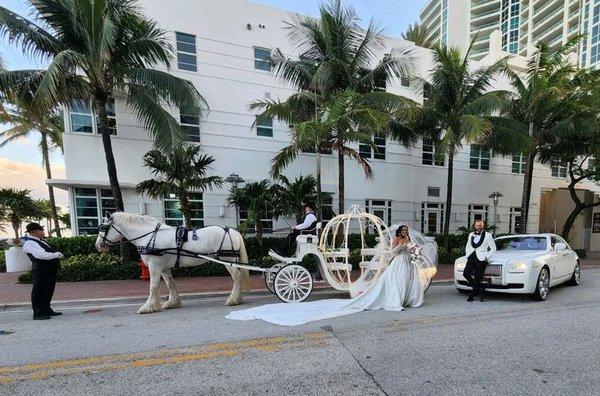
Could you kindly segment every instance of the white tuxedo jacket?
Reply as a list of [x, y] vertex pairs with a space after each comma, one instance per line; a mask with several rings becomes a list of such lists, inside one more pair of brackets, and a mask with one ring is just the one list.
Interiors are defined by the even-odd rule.
[[491, 233], [485, 231], [485, 236], [481, 235], [484, 239], [478, 248], [474, 248], [472, 244], [472, 240], [475, 235], [472, 231], [469, 235], [465, 249], [467, 258], [475, 251], [478, 259], [481, 261], [491, 261], [491, 258], [496, 251], [496, 246], [495, 242]]

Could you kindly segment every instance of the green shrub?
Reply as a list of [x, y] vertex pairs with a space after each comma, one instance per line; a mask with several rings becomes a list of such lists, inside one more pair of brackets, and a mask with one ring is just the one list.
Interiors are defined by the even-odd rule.
[[464, 247], [457, 247], [451, 250], [450, 254], [447, 254], [443, 248], [444, 247], [438, 247], [438, 260], [439, 264], [444, 264], [453, 265], [456, 259], [465, 255], [465, 251]]
[[[107, 280], [114, 280], [135, 279], [139, 277], [140, 271], [137, 262], [122, 263], [119, 256], [111, 254], [92, 253], [87, 255], [76, 255], [62, 260], [58, 275], [58, 281], [65, 282], [77, 282]], [[31, 277], [29, 272], [19, 276], [19, 283], [31, 283]]]
[[587, 254], [586, 250], [584, 249], [575, 249], [575, 251], [579, 258], [586, 258]]
[[0, 252], [0, 273], [6, 272], [7, 269], [6, 268], [5, 251], [3, 250], [1, 251]]

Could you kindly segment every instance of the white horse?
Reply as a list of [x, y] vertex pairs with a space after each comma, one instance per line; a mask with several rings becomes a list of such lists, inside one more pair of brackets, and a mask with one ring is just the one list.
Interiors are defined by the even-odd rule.
[[[107, 251], [111, 245], [118, 244], [125, 238], [137, 247], [151, 246], [160, 251], [167, 248], [174, 254], [176, 245], [176, 227], [160, 224], [154, 217], [118, 212], [105, 217], [96, 241], [96, 249], [101, 252]], [[140, 254], [143, 260], [149, 268], [150, 276], [149, 296], [146, 302], [137, 312], [141, 314], [158, 312], [164, 309], [177, 308], [181, 306], [181, 299], [176, 289], [171, 270], [176, 264], [176, 254], [155, 255], [149, 254]], [[243, 239], [240, 233], [234, 229], [228, 229], [228, 236], [224, 229], [218, 226], [210, 226], [194, 231], [197, 238], [193, 238], [192, 230], [188, 232], [188, 240], [183, 244], [182, 249], [202, 254], [210, 254], [219, 251], [239, 251], [239, 258], [242, 263], [248, 263], [248, 258]], [[231, 293], [227, 300], [226, 306], [242, 304], [242, 289], [247, 292], [249, 283], [249, 272], [235, 267], [226, 266], [234, 282]], [[199, 265], [207, 261], [194, 257], [187, 257], [181, 256], [179, 266], [184, 267]], [[169, 291], [169, 299], [161, 305], [159, 291], [160, 277], [164, 279]], [[222, 261], [235, 261], [236, 257], [221, 257]]]

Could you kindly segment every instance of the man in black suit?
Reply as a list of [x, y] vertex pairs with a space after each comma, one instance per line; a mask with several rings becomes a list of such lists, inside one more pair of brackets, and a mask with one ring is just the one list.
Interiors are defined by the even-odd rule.
[[60, 260], [64, 255], [50, 246], [45, 240], [44, 228], [39, 223], [30, 223], [26, 226], [27, 236], [23, 245], [23, 248], [32, 262], [32, 282], [33, 284], [31, 296], [34, 320], [45, 320], [49, 319], [53, 316], [61, 315], [63, 313], [54, 311], [50, 305], [54, 293]]

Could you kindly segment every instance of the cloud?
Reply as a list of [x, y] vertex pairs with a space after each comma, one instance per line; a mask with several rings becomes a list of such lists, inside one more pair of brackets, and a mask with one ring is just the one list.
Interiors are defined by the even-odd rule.
[[[32, 197], [36, 199], [43, 198], [48, 198], [48, 190], [45, 181], [46, 178], [45, 171], [41, 166], [0, 157], [0, 186], [22, 189], [30, 189]], [[68, 196], [67, 191], [55, 188], [55, 197], [58, 205], [64, 207], [68, 206]], [[65, 172], [64, 165], [58, 164], [51, 167], [53, 178], [64, 178]]]

